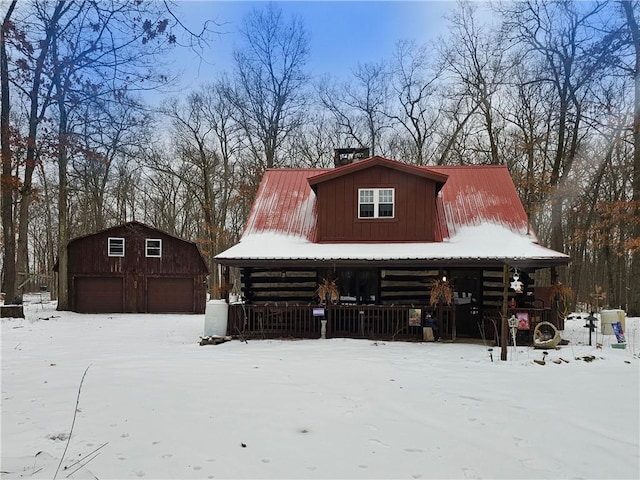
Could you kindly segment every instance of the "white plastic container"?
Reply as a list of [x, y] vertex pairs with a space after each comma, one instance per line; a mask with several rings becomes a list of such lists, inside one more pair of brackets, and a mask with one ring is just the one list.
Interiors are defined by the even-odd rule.
[[204, 336], [225, 336], [227, 332], [228, 314], [228, 305], [225, 300], [210, 300], [206, 305], [205, 311]]
[[624, 311], [619, 309], [614, 309], [612, 310], [602, 310], [600, 313], [600, 318], [601, 330], [603, 335], [614, 335], [612, 323], [619, 322], [621, 323], [623, 331], [626, 331], [626, 327], [625, 322], [626, 315]]

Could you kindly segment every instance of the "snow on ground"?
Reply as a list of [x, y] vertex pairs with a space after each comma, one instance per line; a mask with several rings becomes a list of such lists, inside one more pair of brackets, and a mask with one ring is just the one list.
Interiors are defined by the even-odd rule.
[[[412, 343], [342, 339], [289, 341], [233, 341], [215, 346], [199, 346], [205, 315], [85, 315], [56, 311], [54, 302], [26, 303], [26, 319], [2, 319], [2, 398], [2, 478], [153, 478], [344, 478], [604, 478], [640, 478], [640, 318], [627, 319], [628, 349], [612, 349], [615, 336], [594, 336], [592, 348], [582, 320], [568, 321], [563, 336], [570, 344], [550, 353], [544, 366], [532, 362], [543, 357], [541, 351], [525, 347], [509, 348], [509, 361], [499, 362], [499, 348], [493, 349], [494, 362], [482, 344]], [[71, 428], [79, 390], [81, 395], [72, 432]], [[596, 356], [592, 362], [579, 359], [588, 355]], [[560, 357], [570, 362], [555, 364]]]

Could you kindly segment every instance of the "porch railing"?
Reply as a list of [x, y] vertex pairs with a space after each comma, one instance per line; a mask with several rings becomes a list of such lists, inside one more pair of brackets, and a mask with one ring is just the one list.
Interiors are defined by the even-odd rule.
[[[228, 334], [245, 338], [319, 338], [321, 334], [321, 318], [326, 320], [326, 338], [365, 338], [375, 340], [401, 340], [418, 341], [423, 339], [423, 327], [409, 324], [409, 315], [411, 306], [349, 305], [330, 306], [324, 309], [324, 317], [313, 316], [315, 306], [290, 306], [234, 304], [230, 306], [228, 320]], [[456, 340], [456, 324], [461, 325], [465, 322], [473, 321], [474, 325], [466, 330], [476, 332], [473, 337], [498, 344], [501, 327], [501, 310], [484, 310], [479, 316], [472, 319], [462, 316], [456, 317], [455, 307], [441, 307], [435, 310], [426, 306], [416, 306], [421, 309], [423, 322], [427, 313], [431, 314], [438, 325], [440, 335], [446, 340]], [[543, 321], [548, 321], [560, 329], [564, 328], [550, 310], [538, 308], [508, 309], [508, 316], [518, 313], [527, 313], [529, 320], [529, 330], [518, 330], [516, 342], [520, 345], [532, 345], [534, 326]]]
[[[321, 334], [321, 319], [326, 320], [326, 338], [366, 338], [374, 340], [421, 340], [423, 336], [422, 324], [410, 325], [409, 317], [411, 306], [357, 305], [343, 305], [329, 306], [324, 309], [324, 316], [314, 316], [314, 306], [281, 306], [236, 304], [229, 307], [227, 334], [247, 338], [319, 338]], [[433, 314], [434, 318], [441, 321], [440, 330], [446, 338], [449, 324], [455, 323], [455, 309], [451, 307], [443, 307], [435, 314], [430, 307], [422, 306], [420, 310], [423, 317], [428, 312]]]
[[319, 338], [321, 334], [321, 325], [319, 320], [313, 316], [313, 308], [306, 306], [278, 306], [256, 305], [234, 304], [229, 307], [227, 334], [247, 338], [284, 338], [288, 337], [299, 338]]

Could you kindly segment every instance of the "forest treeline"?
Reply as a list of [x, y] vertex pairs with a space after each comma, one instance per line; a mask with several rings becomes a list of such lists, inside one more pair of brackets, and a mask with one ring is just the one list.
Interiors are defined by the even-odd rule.
[[[571, 255], [572, 263], [558, 278], [573, 289], [579, 302], [591, 302], [598, 287], [607, 295], [598, 302], [640, 315], [640, 5], [638, 1], [524, 1], [497, 3], [459, 2], [447, 17], [447, 36], [425, 45], [408, 38], [397, 43], [392, 56], [368, 64], [355, 61], [352, 71], [311, 76], [309, 36], [302, 19], [285, 15], [276, 3], [254, 7], [239, 27], [239, 41], [230, 71], [221, 71], [198, 88], [164, 98], [160, 105], [149, 105], [147, 93], [171, 86], [176, 79], [167, 60], [169, 50], [198, 49], [209, 42], [215, 50], [217, 24], [206, 22], [199, 31], [189, 30], [181, 20], [180, 3], [127, 0], [4, 0], [0, 47], [2, 179], [2, 289], [10, 297], [44, 283], [57, 294], [61, 310], [68, 306], [68, 292], [56, 286], [56, 278], [66, 278], [66, 243], [72, 238], [134, 219], [198, 243], [213, 273], [217, 271], [212, 257], [238, 240], [264, 169], [278, 167], [332, 167], [334, 148], [369, 147], [371, 154], [420, 165], [502, 164], [509, 169], [541, 244]], [[218, 276], [210, 275], [210, 291], [216, 293]]]

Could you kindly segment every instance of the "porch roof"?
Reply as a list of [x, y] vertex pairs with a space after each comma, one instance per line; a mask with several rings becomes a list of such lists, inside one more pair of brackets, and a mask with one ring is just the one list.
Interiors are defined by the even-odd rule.
[[286, 235], [270, 232], [245, 235], [240, 242], [216, 257], [219, 262], [232, 266], [267, 265], [280, 265], [318, 263], [356, 264], [376, 262], [380, 264], [463, 265], [492, 265], [505, 263], [522, 268], [540, 268], [556, 265], [565, 265], [569, 263], [569, 256], [541, 246], [535, 242], [535, 237], [523, 236], [501, 225], [486, 223], [461, 227], [449, 238], [441, 242], [389, 243], [315, 243], [300, 235]]

